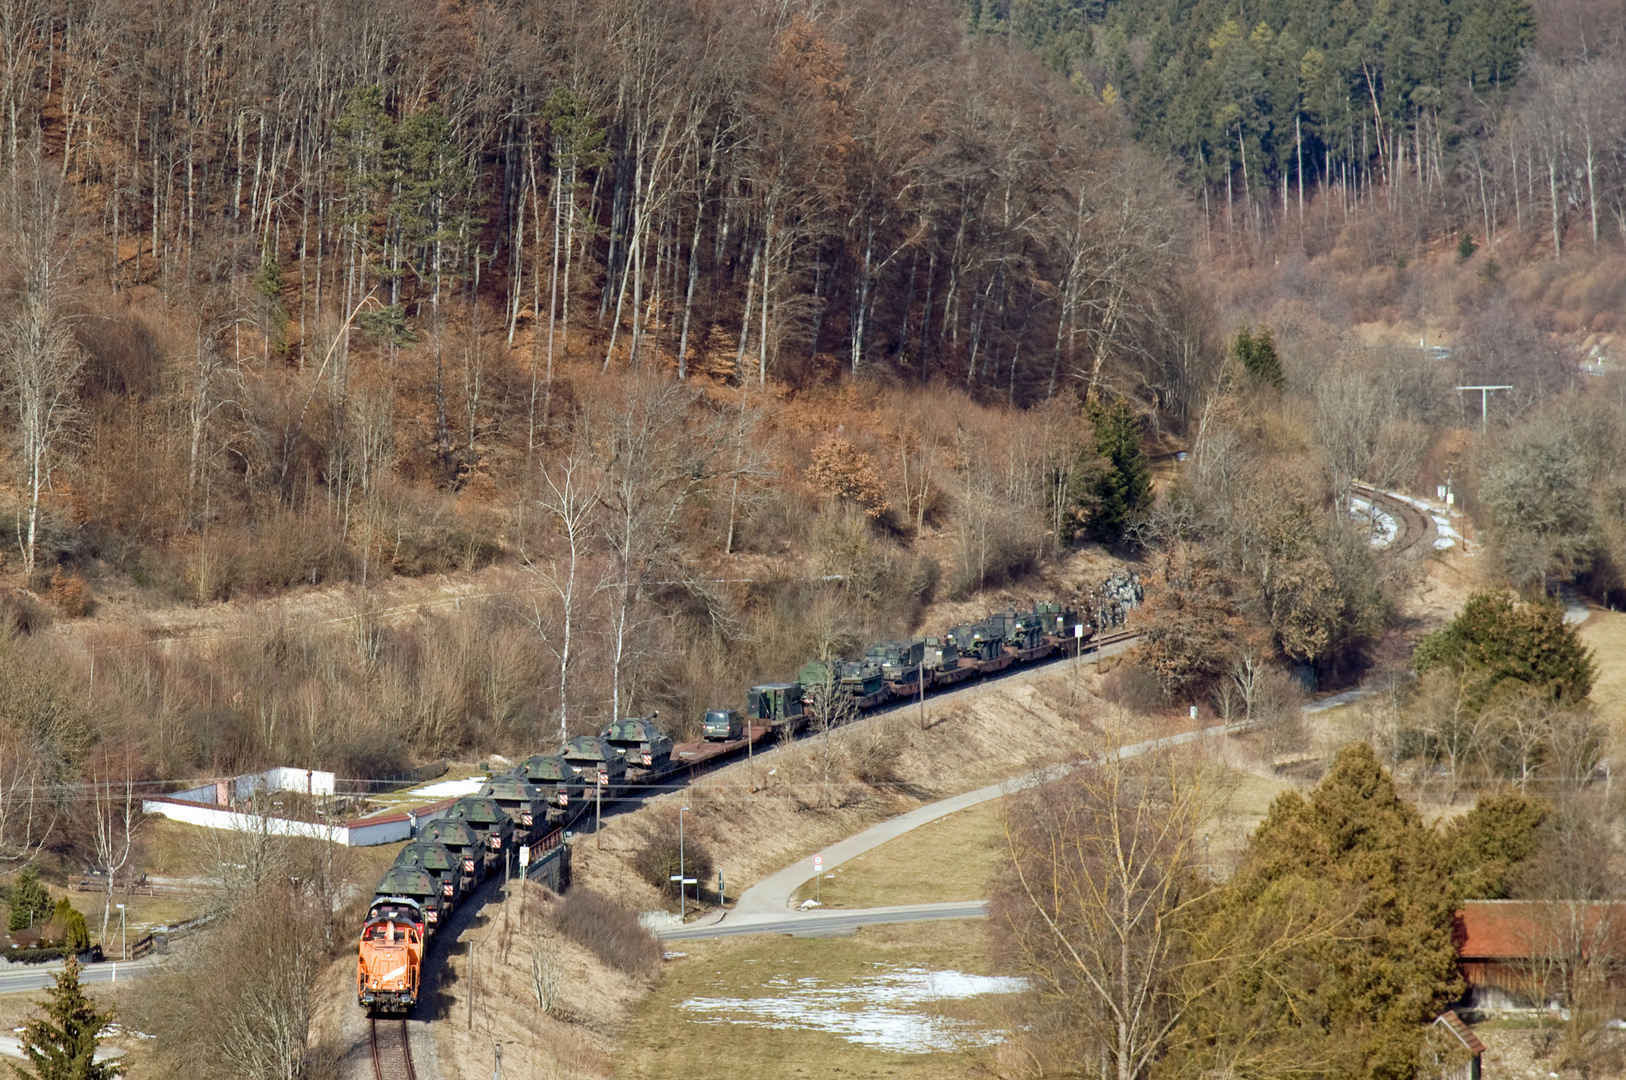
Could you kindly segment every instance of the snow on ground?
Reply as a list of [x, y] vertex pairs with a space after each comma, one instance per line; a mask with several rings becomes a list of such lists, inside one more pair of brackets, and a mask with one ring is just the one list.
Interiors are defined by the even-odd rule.
[[483, 776], [464, 779], [442, 781], [411, 791], [412, 796], [422, 796], [434, 799], [472, 795], [478, 792], [488, 778]]
[[972, 975], [953, 971], [932, 971], [921, 968], [884, 968], [883, 972], [848, 985], [830, 984], [815, 978], [776, 977], [767, 984], [785, 991], [780, 996], [759, 998], [690, 998], [679, 1006], [685, 1010], [706, 1015], [696, 1022], [708, 1024], [748, 1024], [774, 1030], [820, 1030], [836, 1034], [854, 1043], [895, 1053], [920, 1053], [957, 1050], [971, 1043], [984, 1045], [997, 1041], [998, 1035], [966, 1021], [930, 1014], [933, 1002], [1018, 992], [1026, 987], [1021, 978]]
[[1357, 496], [1350, 496], [1351, 517], [1371, 529], [1370, 545], [1384, 550], [1392, 545], [1397, 535], [1398, 527], [1393, 516], [1373, 505], [1371, 501]]
[[1435, 550], [1445, 550], [1461, 545], [1466, 548], [1463, 536], [1451, 521], [1451, 511], [1440, 504], [1394, 492], [1388, 492], [1389, 497], [1399, 500], [1429, 515], [1435, 524], [1438, 534], [1434, 542]]

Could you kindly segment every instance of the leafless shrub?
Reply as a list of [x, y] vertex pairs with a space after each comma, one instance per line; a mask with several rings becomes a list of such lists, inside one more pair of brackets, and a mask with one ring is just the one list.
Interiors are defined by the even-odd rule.
[[895, 717], [889, 716], [876, 719], [853, 729], [844, 740], [850, 769], [853, 775], [862, 782], [871, 786], [879, 786], [896, 781], [898, 760], [907, 742], [902, 723]]
[[627, 975], [648, 976], [657, 969], [661, 956], [660, 943], [639, 923], [635, 913], [622, 905], [586, 887], [576, 886], [552, 906], [551, 916], [554, 927], [567, 937], [591, 951], [606, 966]]
[[1153, 713], [1166, 707], [1169, 701], [1156, 674], [1134, 662], [1121, 662], [1106, 674], [1102, 682], [1102, 695], [1106, 700], [1142, 714]]
[[670, 896], [676, 896], [678, 890], [671, 878], [682, 870], [683, 875], [704, 882], [712, 875], [715, 863], [710, 851], [696, 834], [691, 820], [688, 830], [680, 835], [679, 814], [675, 809], [668, 808], [648, 815], [643, 825], [643, 838], [634, 858], [634, 868], [648, 883]]

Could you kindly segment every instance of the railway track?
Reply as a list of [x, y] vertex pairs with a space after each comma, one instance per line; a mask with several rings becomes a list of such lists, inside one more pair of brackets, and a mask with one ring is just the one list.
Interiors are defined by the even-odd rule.
[[370, 1046], [375, 1080], [417, 1080], [411, 1056], [407, 1025], [404, 1019], [375, 1019], [370, 1019]]
[[1429, 550], [1414, 552], [1414, 548], [1426, 541], [1432, 533], [1432, 525], [1430, 517], [1410, 504], [1369, 486], [1355, 483], [1353, 489], [1392, 516], [1400, 526], [1400, 534], [1387, 550], [1394, 554], [1427, 554]]

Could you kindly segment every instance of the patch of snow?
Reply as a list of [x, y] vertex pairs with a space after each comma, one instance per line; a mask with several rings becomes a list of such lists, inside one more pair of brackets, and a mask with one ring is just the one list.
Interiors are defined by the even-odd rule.
[[682, 925], [682, 919], [678, 914], [664, 911], [651, 911], [638, 913], [638, 921], [644, 929], [654, 931], [664, 928]]
[[414, 790], [414, 794], [434, 798], [458, 797], [476, 794], [487, 781], [485, 776], [464, 779], [443, 781]]
[[968, 1045], [989, 1045], [999, 1036], [968, 1021], [932, 1015], [923, 1009], [938, 1001], [965, 999], [986, 994], [1013, 993], [1026, 988], [1025, 979], [974, 975], [953, 971], [933, 971], [921, 968], [892, 968], [849, 984], [826, 984], [815, 978], [775, 978], [767, 985], [783, 992], [777, 996], [757, 998], [690, 998], [679, 1006], [685, 1010], [706, 1015], [697, 1022], [709, 1024], [746, 1024], [776, 1030], [819, 1030], [834, 1033], [856, 1044], [897, 1053], [923, 1053], [958, 1050]]
[[1352, 518], [1369, 527], [1371, 534], [1370, 542], [1371, 546], [1382, 549], [1390, 547], [1396, 538], [1398, 527], [1392, 515], [1374, 506], [1370, 500], [1355, 496], [1350, 496], [1350, 512]]
[[803, 911], [821, 906], [821, 905], [817, 900], [809, 898], [811, 899], [804, 900], [800, 907]]

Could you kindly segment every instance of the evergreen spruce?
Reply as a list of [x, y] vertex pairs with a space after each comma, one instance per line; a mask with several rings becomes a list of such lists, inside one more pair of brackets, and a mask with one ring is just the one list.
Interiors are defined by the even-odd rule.
[[1141, 448], [1141, 428], [1139, 419], [1128, 402], [1121, 399], [1108, 406], [1095, 401], [1086, 405], [1086, 412], [1094, 428], [1097, 455], [1109, 466], [1103, 471], [1077, 470], [1093, 491], [1076, 493], [1071, 501], [1077, 504], [1093, 504], [1095, 509], [1088, 527], [1098, 538], [1110, 541], [1118, 538], [1130, 520], [1151, 503], [1151, 470]]
[[1266, 922], [1318, 912], [1339, 920], [1338, 932], [1272, 958], [1262, 971], [1248, 970], [1216, 987], [1193, 1013], [1194, 1028], [1185, 1034], [1198, 1072], [1254, 1056], [1260, 1064], [1295, 1062], [1304, 1072], [1279, 1069], [1281, 1074], [1366, 1076], [1375, 1080], [1413, 1080], [1424, 1025], [1461, 991], [1453, 933], [1453, 889], [1442, 855], [1442, 841], [1403, 798], [1367, 744], [1347, 746], [1308, 798], [1291, 791], [1279, 797], [1252, 838], [1247, 855], [1212, 916], [1216, 935], [1267, 916]]
[[1442, 669], [1458, 679], [1465, 690], [1467, 707], [1476, 711], [1507, 694], [1533, 694], [1561, 705], [1575, 705], [1588, 696], [1596, 677], [1596, 663], [1574, 628], [1564, 623], [1562, 609], [1554, 602], [1518, 603], [1506, 593], [1474, 593], [1451, 623], [1421, 640], [1414, 654], [1414, 668], [1419, 675]]
[[99, 1043], [98, 1034], [112, 1018], [112, 1013], [99, 1011], [85, 994], [80, 983], [78, 962], [70, 957], [64, 969], [55, 975], [55, 986], [46, 990], [47, 1000], [40, 1003], [45, 1015], [27, 1021], [21, 1040], [27, 1066], [12, 1065], [13, 1072], [24, 1080], [112, 1080], [123, 1071], [116, 1062], [96, 1062], [94, 1056]]
[[18, 874], [10, 890], [10, 911], [7, 929], [14, 932], [44, 923], [50, 914], [52, 907], [48, 891], [39, 878], [37, 870], [32, 866], [26, 866]]
[[1233, 353], [1253, 381], [1281, 390], [1286, 384], [1279, 354], [1269, 328], [1261, 326], [1256, 336], [1245, 325], [1239, 331], [1232, 347]]

